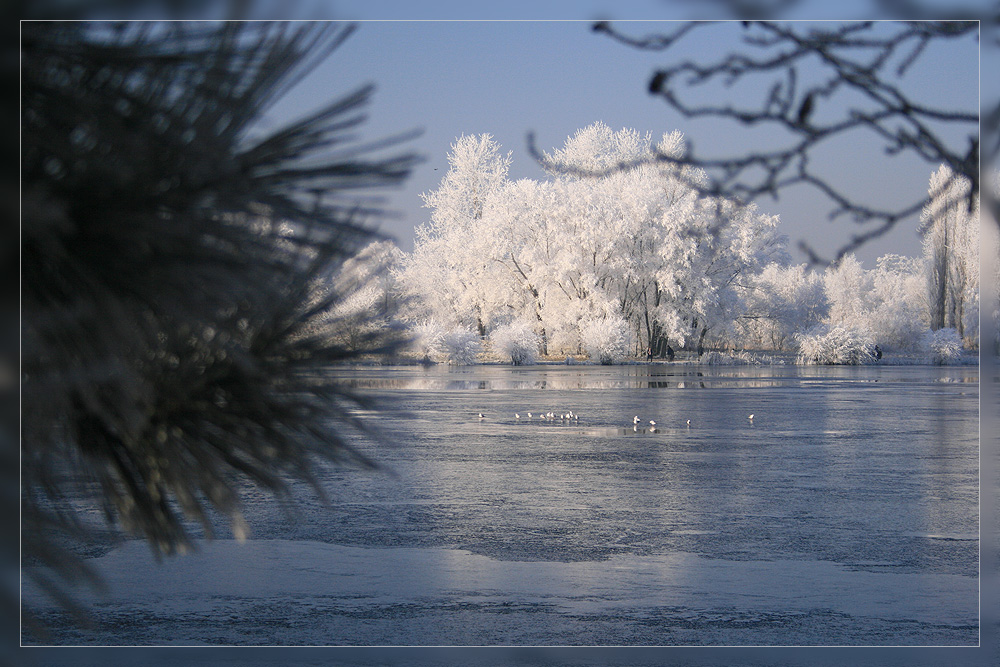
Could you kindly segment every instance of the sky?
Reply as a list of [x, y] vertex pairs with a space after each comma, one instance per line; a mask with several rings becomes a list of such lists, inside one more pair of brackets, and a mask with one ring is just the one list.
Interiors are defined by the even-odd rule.
[[[631, 49], [591, 30], [591, 21], [361, 21], [357, 33], [273, 109], [269, 121], [277, 126], [369, 82], [377, 85], [362, 138], [376, 139], [418, 129], [421, 135], [400, 147], [425, 157], [402, 188], [387, 192], [388, 207], [398, 214], [380, 225], [407, 253], [413, 249], [414, 227], [430, 219], [420, 195], [436, 188], [448, 167], [447, 158], [451, 145], [462, 135], [488, 133], [512, 156], [511, 178], [547, 178], [527, 151], [527, 135], [533, 131], [540, 150], [556, 150], [577, 130], [600, 120], [615, 130], [627, 127], [651, 133], [654, 139], [674, 130], [681, 130], [696, 149], [721, 154], [746, 146], [751, 137], [743, 125], [698, 123], [684, 119], [646, 92], [650, 75], [669, 58], [662, 53]], [[926, 192], [928, 178], [936, 166], [918, 159], [892, 158], [871, 150], [870, 137], [856, 137], [822, 150], [830, 170], [871, 203], [903, 197], [914, 202]], [[778, 215], [796, 262], [806, 259], [795, 247], [803, 239], [820, 251], [839, 247], [855, 229], [849, 220], [828, 221], [827, 204], [817, 192], [798, 192], [756, 202], [763, 211]], [[915, 83], [924, 99], [944, 107], [972, 110], [978, 109], [978, 43], [966, 40], [926, 57], [929, 64]], [[857, 253], [869, 268], [877, 257], [890, 252], [913, 256], [921, 252], [914, 218], [888, 236]], [[705, 56], [733, 49], [737, 22], [707, 32], [685, 48]], [[642, 35], [669, 29], [669, 22], [621, 22], [616, 25], [631, 34]]]

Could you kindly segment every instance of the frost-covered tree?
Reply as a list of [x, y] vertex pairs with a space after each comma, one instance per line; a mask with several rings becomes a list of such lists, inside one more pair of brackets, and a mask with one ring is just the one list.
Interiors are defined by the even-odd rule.
[[470, 365], [475, 364], [482, 349], [482, 341], [478, 333], [468, 328], [454, 327], [440, 332], [436, 341], [436, 351], [443, 360], [455, 365]]
[[863, 267], [854, 255], [847, 255], [837, 265], [827, 268], [823, 276], [825, 286], [830, 306], [829, 321], [833, 323], [851, 325], [864, 321], [867, 313], [870, 309], [873, 290], [873, 277]]
[[942, 328], [937, 330], [927, 332], [923, 343], [932, 363], [942, 365], [953, 363], [960, 358], [963, 345], [962, 338], [954, 328]]
[[710, 331], [715, 330], [717, 335], [730, 336], [734, 333], [738, 319], [745, 311], [745, 302], [741, 297], [742, 292], [754, 282], [754, 277], [770, 264], [786, 265], [790, 259], [786, 250], [787, 238], [777, 232], [778, 217], [759, 213], [755, 204], [737, 205], [721, 199], [714, 206], [716, 213], [715, 231], [704, 230], [702, 243], [690, 272], [692, 276], [687, 296], [690, 307], [689, 319], [692, 334], [697, 336], [697, 348], [702, 348]]
[[930, 200], [922, 212], [920, 231], [923, 237], [924, 256], [927, 263], [927, 286], [931, 328], [935, 330], [946, 327], [956, 329], [962, 337], [966, 337], [966, 327], [972, 325], [975, 329], [969, 333], [978, 338], [978, 327], [972, 322], [978, 322], [979, 258], [979, 198], [977, 193], [970, 199], [971, 181], [956, 174], [947, 165], [943, 165], [931, 177], [928, 189]]
[[477, 363], [479, 355], [482, 350], [482, 340], [473, 329], [431, 319], [410, 325], [410, 351], [425, 363], [436, 362], [458, 365], [471, 365]]
[[[738, 290], [770, 261], [786, 261], [785, 239], [776, 232], [777, 218], [759, 213], [753, 205], [741, 206], [705, 197], [690, 185], [698, 176], [693, 170], [650, 162], [631, 169], [616, 169], [598, 179], [562, 175], [548, 181], [506, 181], [507, 160], [489, 137], [461, 138], [453, 147], [452, 168], [439, 189], [425, 198], [434, 211], [430, 223], [419, 230], [414, 253], [405, 263], [403, 286], [423, 299], [425, 315], [476, 328], [483, 334], [510, 320], [530, 322], [541, 341], [541, 353], [582, 351], [581, 327], [591, 321], [617, 317], [628, 324], [628, 338], [637, 349], [665, 350], [667, 341], [703, 343], [709, 330], [730, 331], [742, 308]], [[624, 163], [651, 152], [681, 153], [684, 139], [679, 132], [666, 133], [655, 146], [650, 135], [627, 129], [613, 131], [600, 122], [574, 133], [550, 159], [587, 168]], [[476, 179], [467, 171], [485, 169], [485, 177]]]
[[928, 329], [928, 311], [926, 298], [924, 270], [925, 265], [921, 258], [911, 258], [890, 254], [879, 258], [875, 269], [870, 272], [872, 292], [868, 299], [869, 309], [863, 316], [868, 328], [884, 351], [914, 352], [923, 348], [922, 339]]
[[741, 290], [741, 297], [744, 301], [744, 311], [736, 325], [736, 341], [745, 347], [783, 350], [794, 344], [794, 335], [818, 324], [828, 315], [829, 305], [822, 274], [809, 270], [805, 264], [786, 267], [776, 263], [771, 263], [755, 276], [747, 288]]
[[830, 307], [827, 323], [832, 326], [865, 331], [886, 351], [914, 351], [921, 348], [921, 342], [928, 327], [927, 302], [924, 287], [924, 264], [922, 260], [889, 255], [879, 258], [876, 269], [866, 270], [853, 255], [846, 255], [837, 266], [827, 268], [822, 274]]
[[487, 134], [476, 136], [462, 136], [453, 144], [448, 158], [450, 167], [437, 189], [423, 195], [425, 206], [432, 210], [429, 222], [416, 228], [415, 252], [406, 260], [407, 268], [401, 275], [402, 287], [410, 293], [422, 294], [426, 307], [439, 319], [450, 318], [458, 325], [474, 327], [483, 337], [494, 320], [509, 315], [503, 310], [497, 310], [494, 281], [498, 278], [492, 258], [495, 253], [489, 245], [494, 236], [484, 232], [483, 214], [490, 202], [503, 188], [507, 181], [510, 155], [502, 155], [498, 144]]
[[650, 155], [650, 147], [651, 135], [628, 128], [617, 131], [612, 130], [608, 125], [599, 121], [579, 130], [567, 139], [563, 147], [545, 155], [545, 164], [560, 166], [550, 170], [555, 176], [572, 178], [571, 172], [575, 170], [603, 172], [638, 161]]
[[497, 301], [517, 320], [532, 323], [539, 336], [541, 352], [547, 355], [553, 336], [557, 336], [567, 320], [573, 320], [578, 305], [561, 290], [562, 286], [573, 281], [571, 263], [566, 259], [567, 243], [562, 237], [566, 222], [573, 217], [567, 208], [566, 184], [539, 182], [527, 178], [508, 185], [488, 210], [483, 231], [491, 237], [492, 260], [495, 264], [495, 278], [491, 283]]
[[369, 352], [386, 348], [385, 344], [399, 336], [398, 320], [401, 307], [401, 294], [395, 281], [396, 269], [403, 256], [402, 252], [391, 240], [373, 241], [353, 257], [344, 262], [332, 280], [326, 278], [317, 280], [316, 296], [321, 299], [332, 293], [341, 295], [340, 301], [325, 314], [325, 319], [330, 320], [335, 342], [349, 349], [361, 352]]

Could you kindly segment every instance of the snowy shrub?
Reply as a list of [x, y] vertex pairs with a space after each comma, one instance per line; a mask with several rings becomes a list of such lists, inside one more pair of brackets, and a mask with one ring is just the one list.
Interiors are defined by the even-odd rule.
[[625, 357], [628, 349], [629, 329], [627, 322], [619, 317], [606, 317], [608, 318], [595, 319], [580, 325], [580, 339], [584, 348], [592, 359], [606, 365], [615, 363]]
[[442, 333], [441, 329], [434, 321], [420, 323], [414, 326], [410, 330], [411, 338], [410, 349], [418, 358], [429, 361], [435, 356], [439, 347], [439, 343]]
[[759, 355], [748, 352], [738, 352], [731, 354], [727, 354], [716, 351], [710, 351], [703, 356], [701, 362], [708, 365], [731, 366], [753, 366], [776, 365], [784, 363], [769, 355]]
[[716, 351], [711, 351], [702, 356], [700, 362], [709, 365], [736, 365], [735, 357]]
[[491, 347], [495, 353], [505, 359], [509, 359], [512, 365], [528, 365], [533, 364], [537, 361], [540, 338], [529, 324], [521, 322], [514, 322], [499, 327], [493, 331], [490, 337]]
[[925, 348], [930, 355], [932, 363], [943, 365], [957, 362], [961, 356], [962, 346], [962, 340], [956, 329], [950, 328], [944, 328], [936, 331], [928, 332], [925, 337]]
[[412, 338], [410, 350], [421, 359], [453, 363], [457, 365], [468, 365], [475, 364], [481, 348], [480, 337], [473, 331], [462, 327], [448, 328], [433, 320], [413, 326], [410, 331]]
[[800, 363], [827, 365], [839, 364], [854, 365], [873, 363], [878, 359], [879, 353], [870, 333], [867, 330], [841, 327], [820, 327], [798, 336]]
[[437, 353], [448, 362], [457, 365], [472, 365], [477, 363], [479, 354], [481, 350], [481, 341], [477, 333], [469, 329], [459, 327], [443, 332], [437, 342]]

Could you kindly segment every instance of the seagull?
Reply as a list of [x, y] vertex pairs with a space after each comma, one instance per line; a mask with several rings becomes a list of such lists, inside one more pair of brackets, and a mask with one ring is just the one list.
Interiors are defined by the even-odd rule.
[[649, 423], [652, 427], [654, 427], [656, 426], [656, 422], [654, 420], [650, 420]]
[[633, 417], [633, 423], [636, 425], [641, 421], [637, 415]]
[[532, 417], [532, 413], [530, 412], [527, 413], [527, 418], [530, 420]]
[[686, 425], [689, 426], [691, 425], [691, 420], [689, 419], [686, 420]]
[[520, 419], [520, 415], [519, 413], [515, 413], [515, 419], [518, 420]]
[[478, 418], [481, 420], [485, 418], [485, 417], [483, 413], [478, 413]]
[[748, 417], [749, 421], [752, 422], [753, 422], [754, 416], [755, 416], [752, 412]]

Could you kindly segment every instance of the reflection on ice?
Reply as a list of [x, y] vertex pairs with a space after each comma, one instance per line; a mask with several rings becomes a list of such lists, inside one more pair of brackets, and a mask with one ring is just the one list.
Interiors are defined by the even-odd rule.
[[676, 365], [654, 363], [617, 366], [581, 366], [543, 365], [523, 367], [495, 366], [411, 366], [393, 367], [371, 366], [344, 368], [337, 371], [346, 385], [359, 389], [393, 389], [435, 391], [582, 390], [590, 389], [609, 390], [632, 389], [776, 388], [811, 384], [844, 383], [903, 382], [921, 381], [928, 372], [937, 374], [933, 381], [941, 383], [979, 383], [977, 368], [890, 366], [801, 366], [791, 365], [752, 367], [708, 366], [688, 364]]

